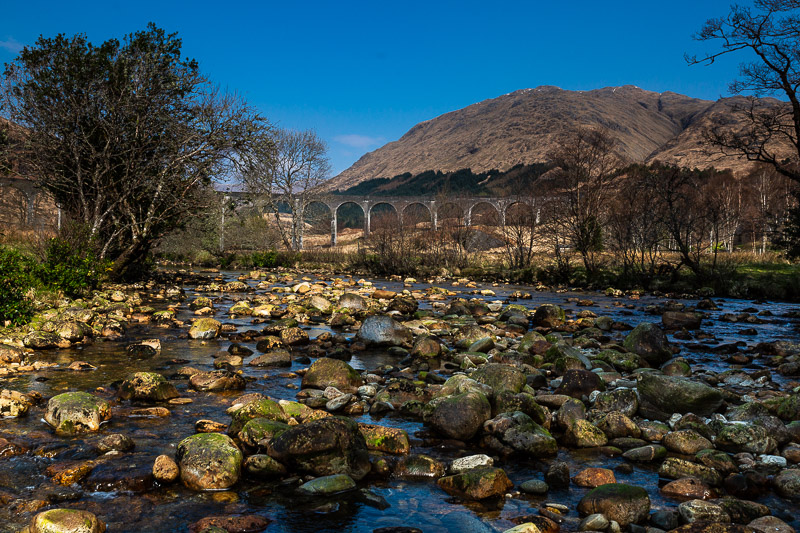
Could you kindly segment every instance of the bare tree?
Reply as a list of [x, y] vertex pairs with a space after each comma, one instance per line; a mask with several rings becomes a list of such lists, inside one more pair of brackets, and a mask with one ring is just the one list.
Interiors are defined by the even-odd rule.
[[615, 152], [615, 140], [606, 130], [580, 128], [562, 137], [558, 147], [548, 155], [555, 168], [552, 172], [552, 179], [551, 222], [559, 233], [559, 240], [565, 241], [579, 253], [588, 274], [593, 275], [598, 267], [598, 254], [603, 248], [603, 230], [608, 214], [607, 203], [616, 169], [621, 166], [621, 159]]
[[[725, 55], [744, 51], [752, 54], [754, 59], [740, 64], [740, 79], [734, 80], [729, 87], [732, 94], [751, 93], [745, 103], [733, 104], [733, 110], [741, 121], [740, 127], [723, 124], [711, 128], [707, 135], [707, 141], [725, 155], [744, 157], [748, 160], [766, 163], [788, 178], [800, 183], [800, 94], [800, 7], [800, 0], [755, 0], [753, 9], [734, 4], [726, 17], [709, 19], [695, 36], [696, 40], [718, 42], [722, 50], [701, 56], [686, 56], [687, 63], [711, 65], [719, 58]], [[759, 97], [777, 95], [788, 99], [788, 104]]]
[[516, 198], [517, 202], [508, 206], [500, 229], [504, 246], [504, 254], [511, 268], [522, 269], [530, 266], [536, 247], [539, 243], [540, 202], [535, 196], [531, 195], [526, 197], [519, 196]]
[[607, 227], [609, 248], [622, 266], [624, 276], [638, 276], [646, 281], [653, 278], [662, 259], [661, 248], [664, 236], [659, 200], [656, 196], [656, 191], [652, 190], [642, 178], [642, 168], [637, 166], [627, 170], [623, 179], [616, 190], [610, 205], [610, 214]]
[[[273, 135], [274, 151], [269, 147], [264, 152], [262, 157], [256, 157], [247, 161], [246, 170], [241, 173], [241, 180], [249, 192], [265, 196], [267, 207], [275, 222], [285, 247], [290, 250], [297, 250], [302, 248], [305, 211], [309, 204], [318, 196], [314, 189], [329, 177], [331, 168], [327, 155], [327, 144], [312, 130], [300, 131], [281, 129]], [[288, 214], [288, 220], [285, 220], [284, 214]]]

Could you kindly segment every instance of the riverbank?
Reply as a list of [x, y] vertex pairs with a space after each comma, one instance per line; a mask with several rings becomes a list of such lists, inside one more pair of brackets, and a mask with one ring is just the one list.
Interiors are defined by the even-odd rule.
[[[39, 313], [29, 329], [62, 337], [62, 323], [77, 322], [88, 328], [67, 347], [33, 347], [31, 331], [13, 333], [31, 367], [1, 376], [5, 420], [0, 430], [6, 467], [0, 476], [3, 522], [19, 529], [50, 508], [79, 510], [115, 531], [203, 530], [213, 522], [230, 531], [378, 531], [383, 527], [418, 528], [425, 531], [502, 531], [520, 524], [535, 524], [539, 531], [636, 529], [633, 524], [664, 530], [734, 522], [758, 530], [800, 527], [790, 510], [800, 496], [796, 489], [800, 444], [798, 310], [790, 305], [717, 298], [669, 299], [633, 292], [536, 291], [533, 286], [478, 283], [470, 280], [383, 280], [254, 270], [250, 272], [177, 273], [151, 282], [106, 288], [89, 299], [65, 301]], [[84, 407], [76, 411], [67, 406], [77, 392]]]
[[[230, 268], [242, 270], [257, 268], [286, 268], [302, 271], [381, 277], [397, 276], [430, 279], [452, 279], [467, 278], [488, 283], [523, 283], [559, 289], [605, 290], [609, 288], [661, 294], [678, 294], [800, 302], [800, 263], [790, 262], [775, 253], [763, 255], [747, 253], [723, 254], [713, 269], [709, 266], [698, 275], [685, 267], [676, 271], [665, 269], [646, 274], [626, 273], [609, 261], [590, 277], [582, 266], [574, 265], [565, 271], [559, 271], [552, 266], [550, 257], [541, 253], [536, 256], [531, 267], [520, 269], [509, 269], [497, 254], [476, 255], [458, 266], [442, 265], [440, 261], [419, 258], [406, 260], [403, 265], [394, 265], [383, 262], [373, 254], [325, 249], [317, 249], [300, 252], [285, 252], [279, 251], [230, 253], [220, 258], [211, 256], [193, 266], [208, 268]], [[192, 264], [163, 260], [165, 265], [186, 267]]]

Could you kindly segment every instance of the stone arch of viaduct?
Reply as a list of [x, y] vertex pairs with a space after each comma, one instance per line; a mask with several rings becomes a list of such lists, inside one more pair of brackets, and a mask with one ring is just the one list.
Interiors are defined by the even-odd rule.
[[[336, 245], [338, 237], [338, 222], [337, 218], [339, 208], [346, 204], [355, 204], [362, 209], [364, 216], [364, 235], [368, 236], [371, 230], [372, 209], [379, 204], [386, 204], [392, 207], [402, 222], [402, 215], [405, 209], [412, 205], [419, 205], [425, 208], [429, 213], [432, 227], [438, 230], [439, 212], [441, 208], [447, 205], [454, 205], [460, 208], [463, 218], [463, 224], [469, 227], [472, 223], [472, 217], [474, 208], [481, 204], [488, 204], [496, 210], [501, 224], [505, 224], [505, 220], [508, 208], [515, 204], [523, 204], [533, 207], [532, 200], [527, 198], [511, 197], [460, 197], [440, 199], [429, 196], [374, 196], [329, 195], [307, 199], [307, 205], [317, 203], [327, 206], [331, 215], [331, 244]], [[253, 199], [248, 193], [232, 192], [225, 192], [225, 198], [239, 199], [247, 201]], [[297, 197], [295, 201], [298, 207], [301, 200]]]
[[506, 212], [509, 206], [519, 203], [531, 206], [531, 204], [527, 199], [498, 197], [466, 197], [439, 199], [426, 196], [412, 197], [394, 197], [390, 196], [378, 197], [373, 197], [336, 195], [314, 199], [313, 202], [326, 205], [330, 211], [332, 219], [331, 224], [331, 242], [335, 245], [337, 241], [337, 216], [339, 208], [346, 204], [355, 204], [362, 208], [365, 220], [364, 235], [369, 235], [371, 228], [372, 209], [379, 204], [386, 204], [392, 207], [401, 219], [406, 208], [413, 205], [420, 205], [427, 209], [434, 230], [438, 229], [439, 211], [444, 205], [455, 205], [459, 207], [463, 216], [464, 224], [469, 227], [472, 223], [473, 208], [481, 204], [488, 204], [496, 210], [501, 224], [505, 223]]

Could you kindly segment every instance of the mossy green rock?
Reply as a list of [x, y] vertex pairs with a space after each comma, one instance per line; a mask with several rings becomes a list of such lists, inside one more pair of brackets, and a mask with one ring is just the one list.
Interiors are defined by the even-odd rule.
[[348, 364], [341, 360], [323, 357], [315, 361], [311, 366], [303, 378], [301, 388], [309, 388], [324, 389], [328, 387], [334, 387], [345, 393], [356, 393], [358, 388], [363, 385], [363, 381], [359, 373]]
[[494, 335], [486, 327], [475, 325], [466, 325], [461, 327], [460, 327], [454, 336], [454, 343], [457, 348], [462, 349], [466, 349], [478, 340], [488, 337], [494, 339]]
[[23, 343], [25, 347], [37, 350], [51, 349], [56, 348], [61, 339], [61, 338], [57, 333], [44, 331], [32, 331], [23, 338]]
[[305, 483], [298, 488], [299, 492], [310, 495], [326, 495], [335, 494], [352, 490], [356, 488], [356, 483], [351, 477], [345, 474], [336, 474], [334, 475], [319, 477]]
[[714, 412], [722, 405], [723, 397], [720, 391], [704, 384], [684, 378], [668, 376], [652, 372], [642, 374], [637, 386], [640, 399], [639, 413], [644, 417], [665, 420], [674, 413], [693, 413], [699, 416], [708, 416]]
[[639, 407], [639, 400], [635, 390], [630, 389], [618, 388], [611, 391], [600, 392], [596, 397], [592, 407], [597, 410], [606, 413], [617, 411], [629, 417], [635, 415]]
[[68, 509], [51, 509], [37, 514], [32, 521], [30, 529], [31, 533], [102, 533], [107, 530], [105, 524], [101, 521], [92, 513], [84, 510]]
[[656, 325], [652, 323], [644, 322], [636, 326], [626, 337], [623, 342], [623, 346], [630, 352], [636, 353], [646, 360], [651, 365], [657, 366], [665, 362], [673, 356], [666, 336], [662, 330]]
[[777, 447], [776, 441], [765, 428], [759, 425], [749, 424], [725, 424], [718, 432], [715, 441], [716, 445], [721, 449], [734, 453], [747, 452], [758, 454], [769, 454], [774, 452]]
[[524, 413], [530, 417], [534, 422], [541, 425], [546, 424], [548, 418], [548, 414], [544, 408], [537, 403], [533, 395], [525, 392], [518, 393], [516, 394], [510, 391], [505, 391], [498, 394], [494, 397], [493, 404], [492, 416], [495, 417], [501, 413], [519, 411]]
[[583, 419], [575, 419], [570, 422], [564, 436], [564, 440], [568, 445], [580, 448], [604, 446], [608, 441], [606, 434], [600, 429], [587, 420]]
[[612, 365], [616, 369], [622, 372], [630, 373], [640, 367], [638, 354], [629, 353], [622, 353], [615, 350], [608, 349], [600, 351], [594, 358], [600, 360]]
[[265, 418], [255, 418], [246, 422], [238, 435], [239, 439], [248, 446], [255, 447], [259, 445], [259, 441], [265, 439], [268, 441], [286, 431], [291, 427], [286, 423]]
[[430, 419], [430, 423], [436, 430], [450, 438], [461, 440], [469, 440], [479, 431], [485, 421], [491, 417], [491, 406], [485, 395], [478, 392], [467, 392], [447, 397], [439, 402], [435, 407]]
[[526, 383], [526, 378], [523, 372], [516, 368], [510, 365], [493, 363], [487, 363], [474, 372], [471, 376], [471, 378], [492, 388], [495, 394], [506, 391], [517, 393], [521, 392]]
[[88, 393], [82, 392], [68, 392], [55, 396], [49, 400], [45, 416], [45, 421], [55, 428], [56, 432], [66, 434], [72, 434], [99, 430], [101, 424], [111, 418], [111, 411], [108, 402]]
[[376, 451], [393, 454], [408, 454], [410, 450], [410, 443], [408, 434], [405, 430], [383, 426], [360, 423], [359, 430], [364, 437], [368, 449], [372, 451]]
[[319, 476], [338, 474], [347, 474], [356, 480], [361, 480], [371, 469], [366, 442], [355, 421], [342, 417], [328, 417], [294, 426], [271, 440], [268, 451], [269, 455], [280, 462], [304, 472]]
[[494, 467], [479, 467], [459, 474], [443, 477], [437, 480], [439, 487], [452, 496], [470, 500], [480, 500], [491, 498], [502, 497], [513, 485], [504, 470]]
[[202, 318], [195, 321], [189, 331], [189, 336], [194, 339], [206, 340], [215, 338], [218, 336], [221, 329], [221, 323], [213, 318]]
[[673, 431], [666, 435], [663, 441], [664, 446], [669, 450], [678, 453], [688, 455], [693, 455], [705, 449], [713, 448], [713, 443], [695, 431], [690, 429], [683, 430]]
[[151, 401], [165, 401], [179, 396], [177, 389], [162, 376], [153, 372], [138, 372], [127, 378], [121, 385], [119, 392], [119, 397], [124, 400]]
[[247, 403], [232, 413], [232, 420], [227, 433], [232, 436], [236, 436], [244, 427], [246, 423], [252, 420], [261, 418], [269, 421], [286, 422], [289, 418], [279, 403], [269, 398], [260, 398]]
[[210, 298], [206, 297], [199, 297], [189, 302], [189, 309], [195, 310], [208, 307], [209, 308], [213, 308], [213, 304]]
[[489, 434], [500, 440], [503, 444], [512, 448], [517, 451], [536, 457], [555, 455], [558, 450], [558, 443], [547, 430], [535, 422], [528, 416], [520, 411], [503, 413], [484, 424], [484, 430]]
[[577, 508], [579, 513], [583, 516], [599, 513], [603, 514], [607, 519], [616, 521], [621, 526], [637, 523], [647, 518], [650, 510], [650, 500], [646, 490], [641, 487], [617, 483], [609, 483], [595, 488], [589, 491], [580, 501]]
[[254, 312], [247, 301], [240, 301], [231, 306], [228, 312], [231, 315], [250, 316]]
[[217, 490], [229, 488], [239, 480], [243, 458], [242, 452], [238, 449], [232, 439], [226, 435], [218, 433], [203, 433], [188, 437], [179, 443], [176, 455], [176, 460], [180, 467], [180, 473], [181, 479], [185, 486], [194, 490]]

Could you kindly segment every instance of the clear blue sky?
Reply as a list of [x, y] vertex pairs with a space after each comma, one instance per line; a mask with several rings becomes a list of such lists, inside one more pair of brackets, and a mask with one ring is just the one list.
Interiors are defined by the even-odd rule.
[[628, 84], [659, 92], [668, 90], [711, 100], [727, 94], [727, 84], [736, 74], [737, 60], [724, 60], [711, 67], [687, 67], [682, 54], [702, 51], [701, 44], [690, 39], [707, 18], [727, 14], [730, 2], [717, 0], [633, 1], [502, 1], [423, 2], [343, 1], [224, 2], [80, 1], [5, 0], [0, 20], [0, 64], [12, 60], [20, 49], [42, 35], [85, 33], [94, 44], [144, 28], [149, 21], [182, 37], [185, 55], [199, 60], [202, 70], [223, 86], [241, 93], [279, 126], [297, 129], [314, 128], [328, 143], [335, 174], [343, 170], [365, 153], [401, 136], [416, 123], [462, 107], [520, 89], [549, 84], [576, 91]]

